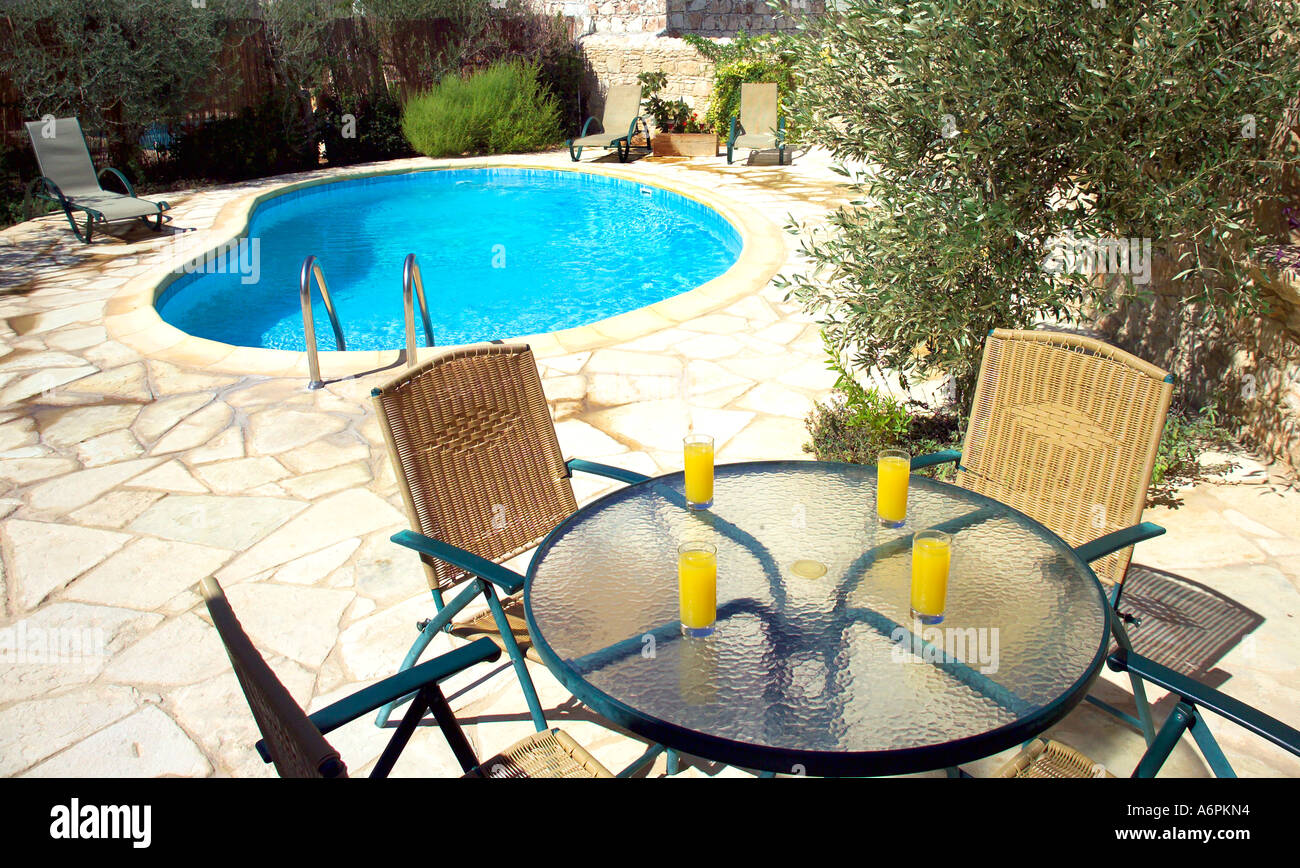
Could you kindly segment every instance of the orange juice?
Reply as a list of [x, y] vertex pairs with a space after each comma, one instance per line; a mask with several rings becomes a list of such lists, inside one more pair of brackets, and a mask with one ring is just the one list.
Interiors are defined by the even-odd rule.
[[716, 552], [710, 544], [685, 544], [679, 550], [678, 572], [679, 580], [679, 605], [680, 617], [683, 628], [692, 631], [704, 631], [711, 628], [716, 618]]
[[945, 610], [951, 557], [951, 536], [938, 531], [924, 531], [917, 534], [913, 542], [912, 563], [911, 607], [913, 616], [929, 621], [941, 620]]
[[685, 492], [688, 505], [698, 508], [712, 506], [714, 494], [714, 449], [712, 437], [705, 435], [692, 435], [684, 440]]
[[893, 450], [882, 452], [878, 460], [877, 475], [877, 512], [882, 524], [897, 527], [902, 526], [906, 518], [909, 479], [910, 475], [910, 459], [903, 453]]

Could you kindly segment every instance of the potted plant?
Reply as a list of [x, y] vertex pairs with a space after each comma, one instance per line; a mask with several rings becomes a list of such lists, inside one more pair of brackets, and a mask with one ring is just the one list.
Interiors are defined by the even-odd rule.
[[682, 99], [668, 100], [658, 94], [667, 86], [667, 75], [662, 72], [643, 72], [638, 75], [638, 81], [642, 85], [645, 111], [654, 120], [655, 132], [652, 142], [652, 151], [655, 156], [715, 156], [717, 152], [717, 136], [699, 117], [693, 108]]

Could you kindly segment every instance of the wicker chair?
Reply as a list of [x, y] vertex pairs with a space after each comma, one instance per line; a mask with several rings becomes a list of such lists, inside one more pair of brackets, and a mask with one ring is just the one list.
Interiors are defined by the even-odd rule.
[[1064, 778], [1116, 777], [1101, 764], [1093, 762], [1089, 757], [1058, 741], [1043, 739], [1034, 739], [1012, 760], [997, 773], [996, 777]]
[[[1040, 521], [1068, 542], [1106, 585], [1116, 614], [1111, 620], [1116, 642], [1107, 662], [1111, 669], [1129, 674], [1139, 714], [1137, 720], [1089, 696], [1088, 700], [1140, 727], [1149, 745], [1133, 776], [1156, 775], [1184, 732], [1191, 732], [1215, 774], [1231, 775], [1233, 771], [1207, 728], [1202, 710], [1210, 710], [1300, 756], [1300, 732], [1169, 667], [1136, 653], [1124, 625], [1138, 622], [1118, 609], [1133, 544], [1163, 533], [1163, 528], [1140, 520], [1172, 391], [1171, 375], [1128, 353], [1091, 338], [1058, 332], [994, 330], [988, 337], [965, 441], [960, 452], [951, 450], [912, 460], [914, 468], [957, 462], [957, 484], [1000, 500]], [[1036, 738], [1001, 770], [1006, 777], [1082, 777], [1111, 776], [1098, 764], [1061, 742]], [[1146, 681], [1179, 697], [1174, 710], [1156, 733], [1145, 694]]]
[[[1000, 500], [1040, 521], [1077, 550], [1109, 590], [1112, 605], [1117, 607], [1134, 543], [1164, 533], [1161, 527], [1140, 521], [1171, 396], [1173, 376], [1135, 356], [1093, 338], [1051, 331], [1020, 331], [992, 330], [987, 340], [963, 449], [914, 458], [913, 469], [956, 461], [956, 484]], [[1136, 720], [1090, 697], [1107, 710], [1139, 725], [1149, 741], [1155, 736], [1142, 681], [1134, 675], [1132, 683], [1140, 717]], [[1061, 752], [1052, 749], [1035, 755], [1044, 763]]]
[[500, 647], [484, 638], [371, 686], [308, 716], [289, 694], [246, 635], [216, 579], [208, 577], [201, 582], [202, 593], [262, 736], [256, 747], [265, 762], [273, 763], [280, 777], [309, 778], [346, 778], [348, 768], [323, 735], [413, 691], [416, 696], [369, 776], [387, 777], [426, 711], [431, 711], [467, 777], [559, 777], [606, 778], [614, 776], [562, 730], [549, 730], [525, 738], [483, 764], [478, 761], [437, 682], [475, 664], [499, 659]]
[[[577, 507], [570, 480], [573, 469], [628, 482], [643, 481], [647, 476], [578, 459], [564, 461], [532, 353], [528, 345], [491, 344], [449, 349], [409, 370], [372, 394], [412, 527], [391, 537], [394, 542], [419, 552], [437, 610], [434, 618], [418, 623], [420, 634], [398, 671], [410, 668], [440, 629], [468, 638], [476, 634], [487, 635], [508, 652], [538, 732], [548, 729], [522, 651], [529, 643], [517, 598], [501, 603], [496, 590], [512, 596], [521, 592], [525, 578], [500, 564], [533, 548]], [[480, 594], [488, 603], [488, 613], [468, 623], [452, 626], [451, 619]], [[385, 725], [394, 707], [389, 703], [380, 710], [377, 725]], [[457, 596], [446, 602], [443, 594], [454, 591]]]

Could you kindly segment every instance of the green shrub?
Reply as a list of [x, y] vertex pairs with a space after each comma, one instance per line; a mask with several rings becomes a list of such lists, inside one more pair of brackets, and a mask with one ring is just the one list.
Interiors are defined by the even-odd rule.
[[792, 295], [818, 315], [838, 351], [852, 350], [854, 367], [890, 369], [908, 378], [945, 373], [955, 376], [959, 407], [969, 401], [985, 336], [992, 327], [1024, 328], [1043, 320], [1076, 321], [1096, 298], [1096, 281], [1084, 274], [1049, 274], [1045, 262], [1062, 234], [1081, 239], [1144, 239], [1182, 261], [1174, 289], [1230, 314], [1258, 311], [1260, 292], [1239, 254], [1259, 247], [1261, 233], [1249, 220], [1249, 207], [1279, 197], [1278, 171], [1296, 171], [1295, 149], [1279, 157], [1268, 139], [1300, 85], [1294, 38], [1284, 30], [1296, 3], [1257, 3], [1252, 0], [1151, 0], [1139, 3], [1088, 3], [1077, 0], [970, 0], [956, 7], [946, 0], [845, 0], [832, 15], [805, 18], [794, 43], [797, 115], [808, 137], [829, 148], [836, 159], [872, 168], [850, 172], [856, 201], [832, 216], [829, 231], [806, 234], [803, 246], [814, 267], [786, 281]]
[[149, 170], [150, 181], [165, 183], [182, 179], [226, 182], [311, 169], [320, 165], [313, 119], [303, 115], [297, 94], [281, 92], [268, 94], [259, 105], [246, 108], [233, 117], [215, 119], [181, 130], [168, 157]]
[[[24, 135], [18, 138], [16, 144], [11, 144], [0, 135], [0, 229], [27, 219], [25, 211], [25, 199], [29, 185], [40, 173], [34, 154]], [[25, 149], [21, 144], [28, 144]]]
[[538, 81], [538, 64], [515, 61], [497, 64], [470, 76], [450, 76], [428, 91], [411, 99], [406, 105], [402, 118], [402, 131], [416, 152], [432, 157], [535, 151], [551, 146], [561, 139], [559, 103], [555, 96]]
[[703, 133], [713, 131], [705, 124], [701, 123], [695, 110], [682, 99], [670, 100], [662, 98], [658, 93], [667, 87], [668, 78], [666, 73], [659, 71], [646, 71], [638, 74], [638, 82], [642, 87], [643, 112], [652, 119], [656, 133]]
[[325, 148], [325, 156], [330, 165], [343, 165], [392, 159], [412, 156], [413, 152], [401, 129], [401, 104], [387, 93], [376, 97], [362, 97], [358, 99], [342, 100], [332, 95], [324, 95], [318, 101], [315, 114], [316, 128]]
[[787, 110], [795, 86], [792, 59], [784, 40], [777, 36], [753, 37], [741, 30], [730, 43], [717, 43], [694, 34], [686, 34], [682, 38], [714, 64], [713, 84], [704, 124], [724, 136], [728, 134], [731, 117], [739, 115], [741, 86], [746, 83], [777, 82], [782, 115], [787, 117], [787, 140], [795, 140], [797, 130]]
[[[843, 367], [833, 361], [827, 364], [839, 373], [831, 399], [816, 404], [805, 422], [812, 439], [803, 449], [820, 460], [874, 465], [881, 450], [892, 448], [905, 449], [914, 457], [960, 446], [963, 431], [955, 414], [928, 411], [914, 404], [910, 406], [873, 387], [864, 387]], [[917, 471], [922, 474], [948, 480], [953, 474], [952, 464]]]
[[1201, 463], [1201, 456], [1205, 451], [1235, 448], [1237, 444], [1231, 432], [1220, 426], [1217, 402], [1211, 402], [1201, 409], [1193, 408], [1176, 397], [1168, 415], [1154, 464], [1148, 504], [1174, 505], [1178, 503], [1177, 490], [1219, 472], [1230, 470], [1228, 466], [1206, 466]]
[[125, 165], [137, 150], [137, 137], [151, 122], [183, 115], [191, 98], [220, 77], [212, 74], [220, 55], [221, 33], [227, 21], [240, 7], [229, 0], [212, 0], [201, 5], [184, 2], [155, 2], [144, 4], [133, 0], [26, 0], [18, 3], [6, 2], [0, 18], [0, 50], [5, 74], [22, 98], [23, 112], [29, 120], [47, 114], [78, 117], [86, 131], [102, 131], [106, 136], [111, 165]]

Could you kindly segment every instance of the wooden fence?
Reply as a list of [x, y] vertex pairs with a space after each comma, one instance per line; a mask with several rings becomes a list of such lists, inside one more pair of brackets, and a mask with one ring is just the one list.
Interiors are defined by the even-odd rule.
[[[322, 89], [348, 95], [373, 94], [384, 88], [401, 97], [430, 83], [427, 70], [421, 68], [418, 59], [451, 38], [452, 24], [443, 20], [405, 21], [400, 28], [385, 28], [390, 36], [383, 38], [367, 18], [335, 19], [326, 38], [329, 71], [319, 85]], [[203, 91], [189, 100], [181, 124], [189, 124], [239, 113], [242, 109], [260, 104], [277, 86], [277, 75], [266, 27], [260, 19], [227, 21], [218, 67], [204, 83]], [[22, 95], [0, 68], [0, 133], [12, 144], [21, 139], [25, 117]], [[496, 47], [519, 44], [538, 28], [555, 25], [526, 19], [498, 19], [489, 26], [483, 44]], [[493, 61], [490, 53], [471, 51], [463, 65], [471, 69]], [[573, 19], [561, 19], [562, 36], [571, 42], [578, 37]], [[0, 47], [5, 40], [4, 19], [0, 16]]]

